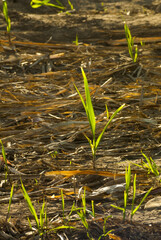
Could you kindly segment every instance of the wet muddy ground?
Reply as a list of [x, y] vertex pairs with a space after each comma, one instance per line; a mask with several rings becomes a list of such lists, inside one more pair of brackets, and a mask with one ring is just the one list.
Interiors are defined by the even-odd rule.
[[[88, 215], [89, 231], [93, 239], [98, 239], [102, 233], [104, 218], [111, 215], [106, 224], [107, 231], [113, 229], [112, 234], [101, 239], [161, 239], [161, 227], [160, 206], [145, 208], [146, 203], [160, 195], [160, 184], [159, 179], [131, 163], [141, 164], [143, 160], [142, 151], [160, 167], [161, 153], [161, 30], [161, 6], [160, 1], [87, 1], [72, 2], [75, 10], [71, 11], [68, 1], [61, 1], [66, 7], [65, 12], [60, 13], [57, 9], [46, 7], [35, 9], [30, 8], [29, 1], [8, 1], [9, 15], [11, 19], [12, 28], [11, 35], [11, 44], [8, 44], [8, 37], [5, 31], [6, 26], [2, 13], [0, 20], [1, 43], [0, 52], [0, 138], [4, 145], [7, 157], [10, 162], [8, 181], [4, 182], [5, 176], [2, 163], [0, 194], [1, 239], [36, 239], [28, 224], [27, 217], [30, 217], [32, 225], [36, 226], [22, 195], [20, 177], [38, 213], [44, 198], [47, 205], [48, 225], [49, 229], [64, 225], [63, 218], [60, 189], [63, 189], [65, 202], [65, 214], [68, 215], [74, 201], [81, 207], [80, 189], [86, 187], [87, 210], [91, 210], [91, 199], [95, 202], [96, 219]], [[74, 83], [84, 96], [83, 78], [81, 72], [81, 65], [85, 71], [89, 84], [97, 122], [97, 136], [101, 132], [107, 121], [105, 109], [107, 103], [110, 115], [125, 102], [125, 107], [116, 117], [106, 131], [97, 151], [96, 166], [96, 171], [93, 171], [91, 150], [84, 133], [91, 138], [90, 130], [84, 109], [74, 86]], [[132, 196], [130, 191], [126, 223], [122, 222], [122, 213], [111, 207], [111, 203], [123, 207], [124, 171], [130, 162], [132, 173], [137, 173], [137, 191], [136, 206], [140, 202], [143, 195], [152, 187], [154, 188], [133, 218], [133, 223], [129, 222], [130, 205]], [[68, 225], [76, 227], [76, 230], [69, 229], [48, 233], [44, 239], [88, 239], [84, 228], [81, 222], [75, 220], [74, 213]], [[129, 55], [124, 30], [125, 20], [138, 47], [138, 60], [134, 64]], [[10, 190], [14, 182], [14, 194], [10, 213], [11, 219], [9, 224], [5, 220], [7, 214]], [[104, 187], [112, 187], [120, 183], [120, 191], [108, 191]], [[78, 36], [78, 47], [74, 42]]]

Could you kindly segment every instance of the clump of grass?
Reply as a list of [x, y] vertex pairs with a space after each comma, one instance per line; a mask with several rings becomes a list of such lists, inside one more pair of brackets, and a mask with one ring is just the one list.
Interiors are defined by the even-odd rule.
[[146, 162], [143, 160], [141, 164], [137, 164], [133, 163], [135, 165], [148, 171], [148, 174], [152, 173], [153, 174], [157, 177], [160, 175], [158, 168], [156, 164], [152, 158], [151, 157], [149, 158], [142, 152], [143, 157], [145, 158]]
[[134, 47], [134, 37], [132, 37], [130, 30], [126, 23], [124, 25], [125, 34], [127, 42], [129, 53], [130, 56], [134, 63], [135, 61], [136, 63], [138, 56], [138, 48], [136, 44]]
[[[40, 210], [40, 219], [38, 219], [38, 216], [35, 209], [27, 192], [21, 180], [21, 184], [24, 198], [26, 201], [28, 205], [30, 211], [33, 216], [37, 227], [38, 233], [40, 236], [44, 234], [45, 232], [45, 228], [44, 224], [45, 222], [47, 227], [47, 212], [45, 210], [45, 202], [43, 202], [42, 207]], [[32, 230], [32, 226], [29, 217], [28, 219], [29, 225]]]
[[96, 153], [98, 146], [102, 138], [104, 133], [111, 122], [116, 115], [122, 110], [125, 105], [126, 104], [121, 105], [112, 115], [109, 120], [109, 118], [109, 114], [108, 109], [106, 104], [106, 109], [107, 117], [108, 121], [103, 130], [100, 134], [96, 140], [96, 122], [95, 115], [92, 103], [87, 79], [84, 71], [82, 67], [81, 69], [84, 81], [85, 94], [86, 98], [86, 103], [84, 100], [76, 85], [74, 85], [79, 95], [83, 105], [88, 119], [92, 134], [93, 138], [92, 140], [90, 139], [85, 135], [90, 145], [92, 153], [93, 159], [93, 169], [95, 169], [95, 165]]
[[[124, 207], [121, 207], [111, 204], [111, 206], [117, 209], [122, 211], [123, 213], [123, 221], [125, 221], [126, 215], [127, 206], [129, 191], [131, 183], [131, 170], [130, 164], [129, 164], [128, 171], [126, 167], [125, 176], [126, 186], [124, 192]], [[131, 215], [131, 221], [132, 219], [132, 218], [136, 212], [140, 207], [141, 205], [149, 194], [150, 192], [153, 188], [151, 187], [144, 196], [138, 205], [134, 209], [134, 205], [136, 194], [136, 175], [135, 173], [133, 180], [133, 195], [131, 208], [131, 212], [130, 217]]]
[[[76, 209], [81, 221], [86, 230], [87, 234], [87, 236], [90, 240], [94, 240], [93, 239], [90, 235], [89, 230], [89, 225], [87, 219], [87, 211], [88, 213], [89, 213], [94, 217], [95, 217], [94, 204], [94, 202], [92, 202], [92, 212], [88, 210], [88, 212], [87, 210], [86, 201], [86, 191], [84, 188], [84, 194], [82, 194], [82, 208], [80, 209]], [[110, 218], [111, 216], [112, 215], [108, 216], [104, 219], [103, 234], [100, 235], [98, 239], [99, 240], [101, 240], [101, 238], [105, 237], [110, 234], [113, 230], [108, 230], [110, 231], [106, 232], [106, 223], [109, 217]]]
[[[48, 228], [47, 211], [46, 204], [44, 201], [40, 210], [40, 217], [39, 219], [35, 209], [27, 192], [22, 182], [21, 180], [21, 182], [22, 190], [24, 198], [26, 201], [28, 205], [29, 209], [31, 213], [34, 218], [36, 225], [37, 231], [40, 237], [48, 233], [49, 232], [53, 231], [55, 232], [59, 230], [64, 229], [75, 228], [73, 227], [64, 225], [49, 229]], [[33, 230], [30, 219], [28, 218], [29, 225], [32, 230]], [[64, 202], [62, 205], [64, 210]], [[64, 213], [63, 211], [63, 215], [64, 217]]]

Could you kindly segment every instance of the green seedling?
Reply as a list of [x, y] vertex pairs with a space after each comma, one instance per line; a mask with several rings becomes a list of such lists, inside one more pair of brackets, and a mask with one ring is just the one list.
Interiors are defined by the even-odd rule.
[[123, 221], [125, 221], [126, 216], [126, 212], [128, 199], [128, 195], [131, 181], [131, 171], [130, 164], [127, 171], [127, 169], [126, 167], [125, 174], [125, 180], [126, 184], [124, 192], [124, 208], [116, 206], [112, 204], [110, 205], [113, 207], [117, 209], [122, 211], [123, 213]]
[[[124, 208], [111, 204], [111, 206], [117, 209], [122, 211], [123, 213], [123, 220], [124, 222], [126, 217], [126, 213], [128, 198], [129, 192], [131, 181], [131, 170], [130, 164], [129, 164], [128, 171], [126, 167], [125, 176], [126, 186], [124, 192]], [[134, 210], [134, 205], [136, 193], [136, 174], [134, 175], [133, 184], [133, 195], [131, 209], [131, 221], [133, 216], [140, 207], [143, 202], [146, 198], [152, 189], [151, 187], [146, 194], [144, 196], [137, 207], [136, 206]]]
[[50, 155], [54, 158], [57, 158], [58, 154], [58, 153], [59, 152], [55, 151]]
[[141, 39], [140, 44], [142, 47], [145, 46], [145, 41], [144, 43]]
[[107, 232], [106, 231], [106, 223], [108, 219], [112, 217], [111, 215], [109, 216], [108, 216], [105, 218], [104, 219], [103, 232], [103, 234], [97, 239], [100, 240], [108, 235], [113, 231], [115, 230], [112, 229]]
[[125, 105], [126, 104], [121, 105], [112, 115], [109, 120], [109, 115], [108, 109], [106, 104], [106, 108], [107, 116], [108, 121], [103, 130], [98, 137], [96, 141], [96, 137], [95, 135], [96, 131], [96, 122], [95, 115], [92, 103], [87, 79], [84, 71], [82, 67], [81, 69], [84, 81], [85, 94], [86, 98], [86, 103], [84, 100], [81, 94], [75, 84], [74, 85], [79, 95], [83, 105], [88, 119], [92, 134], [93, 138], [93, 140], [90, 139], [85, 135], [90, 145], [93, 157], [93, 167], [95, 170], [95, 165], [96, 153], [98, 146], [102, 138], [104, 133], [109, 125], [113, 119], [117, 114], [117, 113], [121, 111]]
[[50, 0], [32, 0], [30, 3], [31, 7], [34, 8], [38, 8], [45, 5], [48, 6], [49, 6], [61, 9], [62, 10], [66, 9], [65, 8], [60, 2], [61, 1], [57, 1], [58, 5], [50, 3]]
[[[75, 209], [77, 212], [84, 227], [86, 228], [87, 236], [90, 240], [95, 240], [92, 238], [91, 237], [89, 233], [89, 226], [87, 220], [87, 212], [93, 216], [95, 217], [94, 205], [94, 201], [93, 200], [91, 204], [92, 206], [92, 212], [87, 209], [86, 200], [86, 191], [84, 188], [84, 194], [82, 194], [82, 208], [79, 208]], [[106, 223], [108, 218], [112, 217], [113, 216], [109, 216], [104, 219], [103, 233], [98, 239], [98, 240], [102, 240], [100, 239], [106, 236], [114, 230], [111, 230], [107, 232], [106, 231]]]
[[63, 217], [63, 222], [65, 219], [65, 214], [64, 216], [65, 206], [64, 197], [63, 193], [63, 189], [61, 189], [61, 193], [62, 203]]
[[132, 163], [135, 165], [139, 167], [147, 170], [149, 175], [151, 173], [154, 174], [155, 176], [159, 176], [160, 172], [159, 174], [158, 168], [156, 164], [152, 158], [151, 157], [149, 158], [142, 152], [141, 152], [143, 156], [146, 160], [146, 162], [143, 160], [141, 164], [142, 165]]
[[76, 40], [72, 42], [77, 46], [79, 45], [78, 39], [78, 35], [76, 33]]
[[11, 32], [11, 21], [9, 16], [8, 15], [8, 8], [6, 0], [2, 0], [3, 6], [3, 15], [4, 15], [7, 26], [6, 28], [8, 35], [9, 43], [11, 43], [10, 30]]
[[12, 185], [11, 189], [9, 202], [8, 211], [6, 218], [6, 222], [8, 219], [10, 210], [13, 196], [14, 185]]
[[137, 44], [135, 47], [134, 44], [134, 37], [132, 37], [130, 30], [125, 22], [124, 26], [125, 34], [128, 46], [129, 54], [131, 58], [133, 61], [134, 62], [136, 62], [138, 57], [138, 49]]
[[78, 214], [84, 227], [86, 228], [87, 236], [90, 240], [92, 240], [92, 238], [90, 236], [89, 231], [89, 227], [86, 216], [86, 197], [85, 199], [86, 193], [84, 188], [84, 194], [82, 194], [82, 205], [83, 205], [82, 209], [78, 210], [80, 211], [77, 210], [77, 214]]
[[[38, 219], [38, 216], [35, 209], [27, 192], [22, 182], [21, 180], [21, 182], [22, 190], [24, 198], [26, 201], [28, 205], [30, 211], [33, 216], [37, 227], [38, 233], [40, 236], [44, 234], [45, 233], [44, 229], [45, 231], [44, 223], [47, 223], [47, 212], [45, 210], [45, 202], [43, 202], [42, 207], [40, 210], [40, 219]], [[29, 225], [31, 228], [32, 230], [32, 226], [29, 217], [28, 219]]]
[[5, 164], [5, 180], [7, 180], [8, 172], [8, 167], [6, 155], [5, 151], [4, 146], [1, 140], [0, 139], [0, 143], [2, 147], [2, 156], [4, 160]]
[[92, 199], [91, 203], [92, 209], [92, 215], [95, 219], [95, 214], [94, 201]]

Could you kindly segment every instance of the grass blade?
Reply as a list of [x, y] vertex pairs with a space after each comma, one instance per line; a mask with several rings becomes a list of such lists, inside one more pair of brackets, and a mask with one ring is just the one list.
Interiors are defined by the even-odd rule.
[[121, 111], [125, 105], [126, 104], [124, 104], [120, 106], [112, 115], [110, 119], [106, 125], [101, 133], [97, 139], [96, 144], [96, 151], [99, 144], [104, 133], [109, 125], [113, 119], [117, 114], [117, 113]]
[[95, 128], [96, 126], [95, 115], [91, 99], [89, 88], [87, 78], [85, 73], [82, 67], [81, 69], [84, 81], [85, 92], [86, 98], [86, 106], [87, 112], [86, 110], [87, 115], [90, 125], [93, 137], [94, 139], [95, 137]]
[[30, 198], [21, 180], [21, 184], [23, 192], [24, 197], [29, 207], [29, 209], [31, 213], [34, 217], [37, 227], [38, 231], [40, 229], [39, 224], [39, 222], [37, 214], [33, 206]]
[[143, 202], [149, 194], [153, 188], [154, 187], [151, 187], [146, 194], [145, 194], [140, 203], [133, 211], [131, 215], [133, 216], [135, 213], [140, 207]]
[[134, 175], [133, 184], [133, 197], [132, 202], [131, 213], [131, 217], [133, 212], [134, 207], [134, 203], [136, 194], [136, 174]]

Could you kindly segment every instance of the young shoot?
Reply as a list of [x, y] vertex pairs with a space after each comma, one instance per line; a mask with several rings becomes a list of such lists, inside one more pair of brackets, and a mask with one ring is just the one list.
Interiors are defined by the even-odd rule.
[[136, 63], [138, 56], [138, 49], [137, 45], [134, 45], [134, 37], [132, 37], [130, 30], [125, 22], [124, 26], [125, 34], [127, 42], [129, 53], [130, 56], [134, 63], [135, 61]]
[[6, 28], [8, 35], [9, 43], [11, 43], [10, 33], [11, 29], [11, 21], [9, 16], [8, 15], [8, 8], [6, 0], [2, 0], [3, 6], [3, 15], [4, 15], [7, 26]]
[[[82, 74], [83, 75], [85, 92], [86, 102], [84, 100], [81, 94], [75, 84], [74, 85], [78, 93], [83, 105], [88, 119], [92, 134], [93, 138], [92, 140], [85, 135], [90, 145], [92, 153], [93, 159], [93, 169], [95, 169], [95, 165], [96, 153], [98, 146], [102, 138], [104, 133], [111, 122], [116, 115], [122, 110], [125, 105], [126, 104], [121, 105], [112, 115], [106, 124], [104, 128], [96, 140], [96, 122], [94, 110], [92, 103], [89, 89], [88, 84], [87, 78], [83, 68], [81, 68]], [[109, 114], [108, 109], [106, 104], [107, 119], [109, 118]]]
[[[126, 213], [128, 198], [129, 192], [131, 181], [131, 171], [130, 164], [127, 171], [127, 169], [126, 167], [125, 176], [126, 186], [124, 192], [124, 207], [121, 207], [111, 204], [111, 206], [117, 209], [122, 211], [123, 213], [123, 220], [124, 222], [126, 217]], [[134, 209], [134, 205], [136, 194], [136, 175], [135, 173], [133, 180], [133, 195], [131, 208], [131, 212], [130, 217], [131, 215], [131, 221], [133, 217], [136, 212], [140, 207], [143, 202], [149, 194], [152, 189], [152, 187], [149, 189], [142, 199], [138, 205]]]

